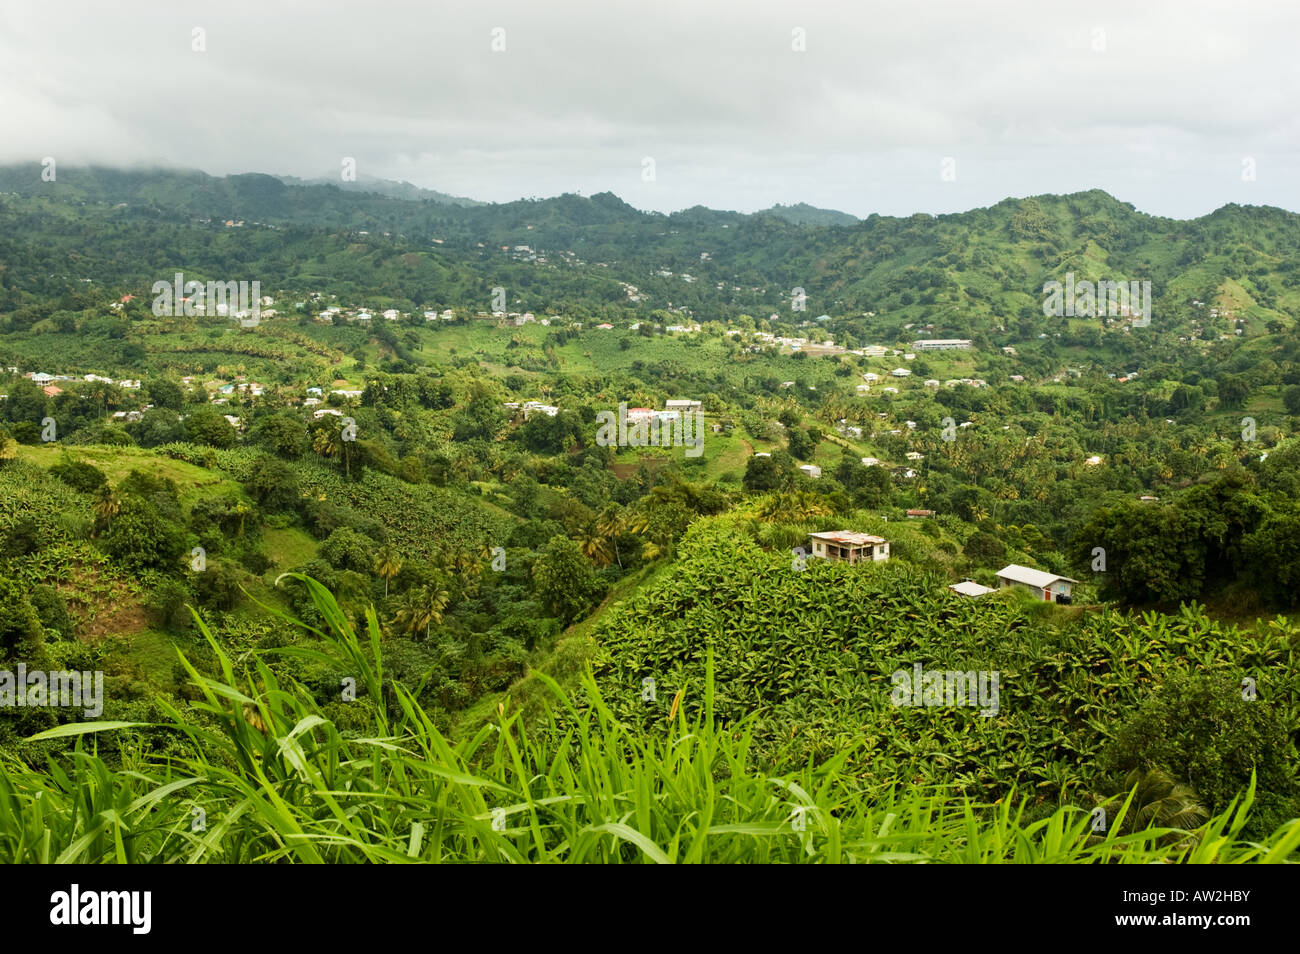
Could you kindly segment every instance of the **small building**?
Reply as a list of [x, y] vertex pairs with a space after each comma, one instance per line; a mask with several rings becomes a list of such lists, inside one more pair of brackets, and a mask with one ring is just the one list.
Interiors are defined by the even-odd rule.
[[529, 420], [533, 415], [539, 413], [544, 414], [549, 417], [556, 417], [559, 412], [559, 408], [554, 406], [535, 401], [528, 401], [523, 404], [523, 410], [525, 421]]
[[812, 464], [803, 464], [805, 465], [800, 465], [799, 470], [810, 478], [816, 479], [822, 477], [822, 470], [820, 466]]
[[1044, 601], [1066, 603], [1070, 602], [1072, 585], [1079, 581], [1051, 573], [1014, 564], [1005, 567], [997, 573], [1003, 587], [1016, 586], [1029, 590], [1035, 597]]
[[702, 402], [697, 400], [684, 400], [676, 399], [665, 401], [665, 410], [675, 410], [685, 412], [698, 412], [702, 411]]
[[927, 509], [907, 509], [906, 514], [907, 518], [931, 518], [935, 516], [935, 511]]
[[987, 587], [970, 580], [965, 580], [959, 583], [949, 585], [949, 589], [961, 595], [976, 598], [995, 592], [993, 588]]
[[845, 561], [850, 563], [867, 562], [883, 562], [889, 559], [889, 542], [883, 538], [878, 536], [849, 530], [819, 532], [810, 534], [811, 550], [814, 557], [834, 561]]
[[950, 350], [966, 350], [972, 348], [972, 341], [967, 339], [924, 339], [915, 341], [912, 346], [919, 351]]

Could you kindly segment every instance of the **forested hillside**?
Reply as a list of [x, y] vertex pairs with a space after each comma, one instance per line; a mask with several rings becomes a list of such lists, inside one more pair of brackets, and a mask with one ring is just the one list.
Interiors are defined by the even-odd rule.
[[[750, 215], [704, 209], [644, 214], [610, 193], [488, 205], [388, 183], [320, 184], [260, 175], [60, 167], [53, 182], [35, 164], [0, 168], [0, 667], [103, 673], [103, 712], [16, 701], [0, 715], [0, 853], [10, 860], [579, 860], [830, 860], [1003, 858], [996, 832], [1023, 831], [1045, 860], [1281, 860], [1300, 840], [1300, 632], [1291, 616], [1300, 604], [1300, 215], [1233, 205], [1191, 222], [1151, 217], [1102, 192], [1014, 199], [963, 214], [862, 219], [797, 204]], [[914, 668], [1000, 676], [994, 707], [899, 706], [894, 676]], [[1147, 311], [1050, 314], [1047, 283], [1150, 282]], [[178, 272], [185, 281], [259, 283], [252, 301], [220, 313], [170, 289]], [[812, 535], [845, 532], [887, 549], [859, 564], [819, 558]], [[1070, 584], [1060, 600], [1011, 585], [1005, 571]], [[894, 845], [870, 839], [888, 813], [910, 819]], [[639, 439], [632, 420], [669, 436], [693, 420], [697, 441]], [[74, 807], [87, 774], [104, 779], [89, 815]], [[330, 800], [342, 790], [361, 792], [359, 815]], [[155, 806], [161, 823], [116, 841]], [[684, 814], [704, 811], [692, 836], [674, 834]], [[186, 827], [196, 805], [210, 818], [207, 836]], [[726, 763], [727, 796], [702, 781]], [[1114, 825], [1088, 827], [1099, 806]]]

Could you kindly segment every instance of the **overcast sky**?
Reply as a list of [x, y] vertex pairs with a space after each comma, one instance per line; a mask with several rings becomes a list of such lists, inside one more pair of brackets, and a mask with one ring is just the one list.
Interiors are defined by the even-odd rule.
[[639, 208], [670, 211], [699, 204], [743, 211], [802, 201], [859, 215], [959, 211], [1016, 196], [1100, 188], [1153, 214], [1193, 218], [1231, 201], [1300, 210], [1299, 4], [1258, 0], [1237, 3], [896, 0], [891, 3], [733, 0], [507, 0], [395, 2], [347, 0], [183, 2], [5, 0], [0, 7], [0, 162], [53, 156], [61, 163], [166, 163], [222, 174], [248, 171], [339, 177], [345, 156], [355, 159], [357, 172], [490, 201], [611, 190]]

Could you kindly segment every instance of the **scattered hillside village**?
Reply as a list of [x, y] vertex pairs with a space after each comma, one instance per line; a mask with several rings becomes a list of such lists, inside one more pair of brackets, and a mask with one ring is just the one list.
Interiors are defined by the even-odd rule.
[[[829, 335], [788, 336], [733, 326], [721, 331], [726, 337], [746, 339], [744, 352], [770, 351], [790, 356], [803, 352], [810, 358], [850, 354], [875, 362], [878, 369], [843, 378], [844, 398], [889, 397], [910, 389], [987, 388], [989, 382], [979, 377], [921, 377], [908, 366], [923, 356], [959, 356], [978, 351], [973, 340], [956, 338], [915, 338], [906, 348], [875, 344], [849, 349], [836, 345]], [[302, 408], [306, 419], [342, 418], [360, 402], [363, 392], [358, 386], [265, 385], [242, 374], [230, 378], [185, 376], [179, 381], [195, 404], [195, 395], [206, 394], [206, 404], [230, 410], [222, 415], [236, 433], [245, 430], [244, 406], [260, 399]], [[438, 323], [486, 321], [501, 327], [519, 327], [529, 324], [579, 331], [583, 324], [561, 316], [499, 311], [468, 314], [451, 309], [428, 309], [418, 316], [391, 309], [374, 312], [364, 307], [326, 306], [315, 314], [315, 322], [367, 324], [371, 322]], [[858, 417], [856, 424], [843, 417], [833, 426], [844, 441], [901, 439], [904, 444], [892, 444], [898, 459], [892, 461], [869, 455], [859, 458], [864, 466], [886, 468], [894, 480], [916, 481], [924, 460], [916, 420], [894, 420], [888, 410], [874, 409], [874, 428]], [[66, 385], [85, 382], [120, 388], [121, 396], [105, 418], [124, 425], [140, 421], [154, 406], [144, 401], [147, 391], [133, 407], [130, 395], [142, 390], [140, 378], [117, 380], [93, 373], [80, 375], [8, 367], [9, 376], [27, 378], [52, 398], [64, 393]], [[813, 534], [808, 544], [813, 557], [851, 562], [889, 560], [890, 544], [885, 538], [852, 530]], [[1070, 603], [1072, 580], [1011, 564], [997, 574], [1003, 588], [1017, 586], [1048, 602]], [[665, 399], [662, 408], [634, 407], [624, 409], [628, 425], [658, 425], [678, 421], [684, 413], [704, 413], [703, 402], [691, 396]], [[563, 411], [561, 404], [535, 399], [503, 403], [513, 425], [521, 425], [538, 414], [554, 418]], [[702, 334], [700, 323], [674, 325], [655, 325], [651, 331], [667, 335]], [[950, 587], [957, 594], [977, 598], [994, 590], [967, 579]], [[822, 466], [802, 462], [797, 469], [806, 479], [822, 479]], [[708, 425], [714, 433], [731, 433], [731, 422], [711, 414]], [[1108, 375], [1118, 383], [1135, 380], [1139, 372], [1118, 370]], [[932, 510], [907, 510], [906, 519], [924, 520], [936, 516]], [[1067, 368], [1050, 380], [1060, 381], [1081, 375], [1079, 369]], [[1095, 467], [1105, 463], [1099, 454], [1081, 459], [1082, 466]], [[612, 332], [614, 325], [604, 321], [591, 327], [594, 332]], [[1011, 384], [1025, 384], [1025, 374], [1003, 375]], [[977, 421], [965, 420], [951, 422], [958, 429], [977, 427]], [[1015, 346], [1000, 347], [1001, 356], [1016, 358]], [[626, 330], [644, 333], [641, 322], [627, 323]], [[825, 316], [802, 323], [814, 329]], [[795, 388], [796, 381], [783, 381], [780, 389]], [[750, 449], [754, 457], [770, 457], [770, 453]]]
[[[906, 348], [875, 344], [849, 349], [836, 345], [830, 335], [784, 336], [765, 331], [728, 327], [721, 332], [729, 337], [748, 337], [745, 352], [771, 351], [791, 355], [805, 352], [810, 358], [846, 354], [898, 363], [895, 367], [861, 373], [861, 381], [848, 384], [851, 396], [897, 395], [907, 388], [987, 388], [988, 382], [978, 377], [928, 378], [919, 381], [907, 365], [921, 356], [975, 351], [973, 340], [953, 338], [917, 338]], [[375, 312], [365, 307], [329, 304], [315, 312], [315, 322], [367, 325], [373, 321], [436, 324], [472, 320], [517, 327], [531, 324], [581, 332], [583, 324], [556, 314], [540, 317], [533, 313], [498, 310], [460, 313], [451, 308], [425, 310], [419, 316], [390, 308]], [[342, 416], [347, 406], [361, 399], [362, 389], [280, 386], [275, 388], [275, 399], [302, 406], [316, 418]], [[240, 375], [232, 379], [183, 377], [182, 383], [189, 392], [206, 391], [210, 405], [221, 406], [264, 397], [268, 386]], [[115, 380], [96, 374], [79, 375], [8, 367], [8, 375], [26, 377], [54, 398], [68, 382], [95, 382], [115, 386], [128, 393], [141, 390], [140, 379]], [[662, 409], [628, 408], [628, 422], [669, 420], [688, 406], [699, 409], [698, 400], [669, 400]], [[898, 437], [917, 428], [915, 420], [869, 433], [841, 418], [836, 429], [845, 438], [860, 440], [870, 437]], [[909, 481], [918, 475], [912, 466], [925, 458], [918, 450], [905, 452], [905, 462], [889, 465], [873, 455], [860, 458], [865, 466], [888, 466], [895, 477]], [[537, 414], [555, 417], [562, 407], [538, 400], [505, 403], [504, 407], [522, 422]], [[153, 406], [142, 401], [136, 406], [112, 411], [108, 417], [120, 423], [138, 422]], [[667, 335], [693, 335], [704, 331], [699, 323], [656, 325], [654, 331]], [[1119, 384], [1137, 379], [1139, 372], [1126, 370], [1108, 373]], [[300, 309], [321, 304], [325, 297], [315, 292], [294, 307]], [[799, 468], [808, 478], [821, 478], [821, 467], [806, 463]], [[799, 323], [813, 330], [830, 319], [826, 314]], [[1081, 374], [1078, 368], [1068, 368], [1051, 379], [1058, 382]], [[236, 412], [224, 415], [233, 428], [241, 430], [244, 422]], [[1103, 463], [1098, 454], [1081, 461], [1089, 467]], [[1015, 384], [1026, 383], [1026, 375], [1012, 374], [1006, 379]], [[605, 322], [591, 326], [597, 331], [612, 331], [615, 325]], [[1017, 353], [1014, 346], [1003, 346], [1000, 353], [1013, 359]], [[642, 331], [642, 321], [626, 324], [628, 331]], [[515, 255], [534, 254], [523, 245], [512, 250]], [[975, 426], [971, 420], [956, 424], [962, 429]], [[275, 317], [274, 310], [262, 310], [262, 318]], [[795, 381], [783, 381], [780, 388], [794, 388]], [[269, 295], [261, 299], [263, 306], [275, 303]], [[890, 414], [879, 411], [878, 420], [888, 421]], [[636, 288], [626, 285], [630, 297], [636, 296]], [[714, 423], [717, 432], [725, 425]], [[932, 330], [931, 324], [917, 330]]]

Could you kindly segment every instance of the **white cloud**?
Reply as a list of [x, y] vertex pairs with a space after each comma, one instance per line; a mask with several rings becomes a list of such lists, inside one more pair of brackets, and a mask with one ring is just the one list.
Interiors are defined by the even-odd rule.
[[[638, 206], [666, 210], [697, 204], [744, 210], [799, 200], [865, 214], [957, 210], [1035, 192], [1103, 188], [1149, 212], [1197, 216], [1229, 201], [1300, 207], [1294, 54], [1300, 8], [1257, 0], [1248, 4], [1091, 2], [798, 3], [673, 0], [643, 5], [523, 0], [355, 4], [338, 0], [282, 4], [236, 0], [169, 6], [8, 0], [0, 12], [0, 161], [53, 155], [63, 162], [173, 162], [217, 172], [264, 171], [314, 176], [338, 171], [343, 156], [356, 157], [360, 172], [492, 200], [567, 191], [614, 191]], [[657, 182], [640, 181], [643, 156], [656, 158]], [[1244, 156], [1256, 159], [1258, 180], [1240, 181]], [[939, 178], [943, 157], [957, 160], [957, 181]], [[792, 28], [806, 29], [807, 52], [791, 50]], [[490, 50], [493, 27], [505, 28], [506, 52]], [[194, 28], [205, 30], [206, 52], [191, 49]]]

